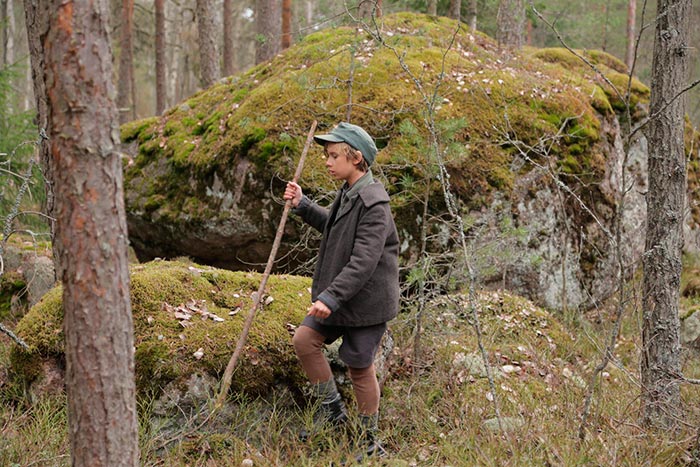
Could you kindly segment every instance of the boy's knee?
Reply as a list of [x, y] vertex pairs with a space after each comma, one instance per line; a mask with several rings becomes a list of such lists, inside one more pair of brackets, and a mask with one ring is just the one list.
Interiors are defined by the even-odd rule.
[[297, 354], [305, 354], [320, 349], [323, 344], [323, 338], [318, 332], [306, 326], [299, 326], [296, 330], [292, 340], [293, 345]]

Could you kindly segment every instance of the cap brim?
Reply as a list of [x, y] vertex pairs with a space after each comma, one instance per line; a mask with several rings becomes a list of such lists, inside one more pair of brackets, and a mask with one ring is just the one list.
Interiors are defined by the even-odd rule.
[[343, 142], [345, 141], [341, 138], [335, 135], [329, 134], [326, 134], [322, 135], [318, 135], [314, 136], [314, 141], [319, 144], [322, 145], [329, 142], [334, 143], [338, 143]]

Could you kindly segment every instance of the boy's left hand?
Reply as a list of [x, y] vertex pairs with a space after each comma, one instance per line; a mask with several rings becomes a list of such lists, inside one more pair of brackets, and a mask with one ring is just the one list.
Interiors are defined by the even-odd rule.
[[325, 318], [330, 317], [331, 311], [326, 304], [319, 300], [316, 300], [308, 310], [307, 315], [316, 317], [321, 318]]

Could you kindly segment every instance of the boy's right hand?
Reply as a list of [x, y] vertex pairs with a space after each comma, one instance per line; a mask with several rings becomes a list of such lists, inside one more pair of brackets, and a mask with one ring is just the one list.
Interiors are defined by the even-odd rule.
[[303, 194], [301, 187], [297, 184], [291, 181], [287, 183], [283, 198], [286, 200], [291, 200], [292, 207], [297, 208], [302, 198]]

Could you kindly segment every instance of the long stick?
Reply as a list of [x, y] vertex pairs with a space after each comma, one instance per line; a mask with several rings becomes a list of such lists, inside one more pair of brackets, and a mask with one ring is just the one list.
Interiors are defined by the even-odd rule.
[[[244, 327], [238, 341], [234, 352], [227, 366], [222, 380], [221, 387], [216, 403], [215, 407], [219, 407], [223, 405], [231, 385], [233, 373], [248, 336], [254, 317], [259, 306], [280, 244], [288, 214], [291, 207], [291, 200], [287, 200], [285, 204], [281, 220], [280, 220], [274, 241], [260, 285], [252, 306], [247, 317]], [[292, 181], [296, 183], [301, 173], [305, 159], [318, 122], [314, 120], [310, 130]]]

